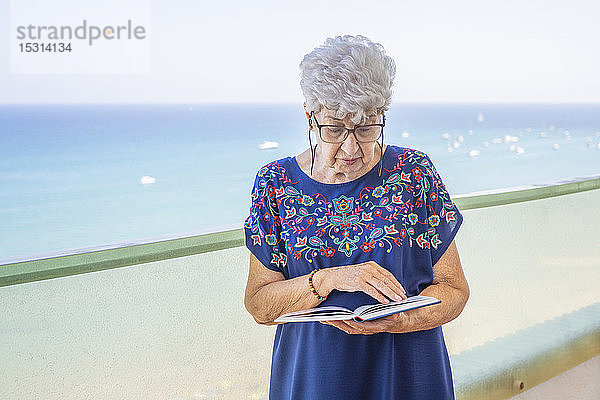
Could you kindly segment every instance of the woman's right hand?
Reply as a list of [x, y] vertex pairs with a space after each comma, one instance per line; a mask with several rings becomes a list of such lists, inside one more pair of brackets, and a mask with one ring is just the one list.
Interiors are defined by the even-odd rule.
[[389, 303], [388, 298], [396, 301], [400, 301], [407, 298], [405, 290], [392, 273], [372, 260], [364, 263], [352, 265], [326, 268], [322, 271], [327, 271], [327, 278], [330, 289], [335, 289], [339, 291], [355, 292], [360, 291], [366, 293], [382, 303]]

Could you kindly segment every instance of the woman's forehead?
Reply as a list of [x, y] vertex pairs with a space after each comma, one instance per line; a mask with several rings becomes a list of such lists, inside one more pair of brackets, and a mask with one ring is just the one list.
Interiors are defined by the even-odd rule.
[[[337, 118], [335, 115], [335, 112], [332, 112], [327, 110], [323, 110], [322, 113], [324, 119], [328, 119], [329, 120], [341, 122], [345, 120], [343, 119], [350, 120], [351, 117], [348, 113], [344, 119]], [[368, 112], [370, 113], [365, 112], [363, 120], [364, 119], [377, 117], [375, 116], [379, 115], [375, 112]]]

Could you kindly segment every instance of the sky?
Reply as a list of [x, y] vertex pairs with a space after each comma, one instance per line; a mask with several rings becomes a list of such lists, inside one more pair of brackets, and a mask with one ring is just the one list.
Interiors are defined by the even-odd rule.
[[[149, 57], [138, 72], [12, 73], [10, 52], [16, 35], [11, 24], [10, 2], [18, 2], [20, 7], [30, 7], [33, 19], [36, 0], [0, 0], [0, 26], [6, 27], [0, 36], [0, 103], [279, 103], [303, 102], [299, 81], [299, 64], [305, 54], [322, 44], [327, 37], [348, 34], [360, 34], [382, 44], [397, 66], [393, 102], [542, 102], [559, 103], [600, 102], [600, 23], [600, 1], [531, 0], [527, 1], [353, 1], [259, 1], [135, 0], [148, 6], [139, 8], [139, 19], [149, 10], [146, 44], [150, 46]], [[70, 0], [57, 0], [43, 18], [71, 18], [74, 24], [80, 22], [65, 4]], [[124, 64], [125, 54], [116, 55], [98, 61], [106, 66]], [[136, 7], [124, 16], [136, 20]], [[113, 20], [124, 17], [116, 8]], [[36, 67], [42, 70], [47, 66], [41, 61]], [[90, 20], [96, 14], [90, 9]]]

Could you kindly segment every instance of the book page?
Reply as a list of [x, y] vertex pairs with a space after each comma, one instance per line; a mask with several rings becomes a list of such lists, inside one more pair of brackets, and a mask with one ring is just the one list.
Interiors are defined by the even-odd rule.
[[395, 301], [388, 303], [377, 304], [358, 307], [355, 311], [358, 320], [370, 320], [393, 314], [399, 312], [407, 311], [413, 309], [442, 302], [438, 299], [427, 296], [413, 296], [401, 301]]

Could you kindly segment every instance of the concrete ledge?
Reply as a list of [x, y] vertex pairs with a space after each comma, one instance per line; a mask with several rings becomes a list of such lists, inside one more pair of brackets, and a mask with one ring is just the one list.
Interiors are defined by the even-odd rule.
[[590, 177], [581, 177], [566, 181], [561, 181], [550, 184], [531, 185], [494, 190], [477, 192], [461, 195], [452, 196], [452, 198], [460, 210], [464, 210], [488, 207], [542, 199], [581, 192], [591, 190], [600, 189], [600, 176], [592, 176]]
[[0, 267], [0, 287], [5, 286], [60, 277], [152, 262], [242, 246], [244, 242], [243, 233], [241, 229], [184, 238], [175, 239], [123, 247], [48, 258], [2, 265]]
[[494, 400], [507, 399], [541, 383], [595, 356], [600, 354], [600, 302], [536, 325], [513, 334], [460, 353], [451, 357], [457, 399], [462, 400], [479, 399]]

